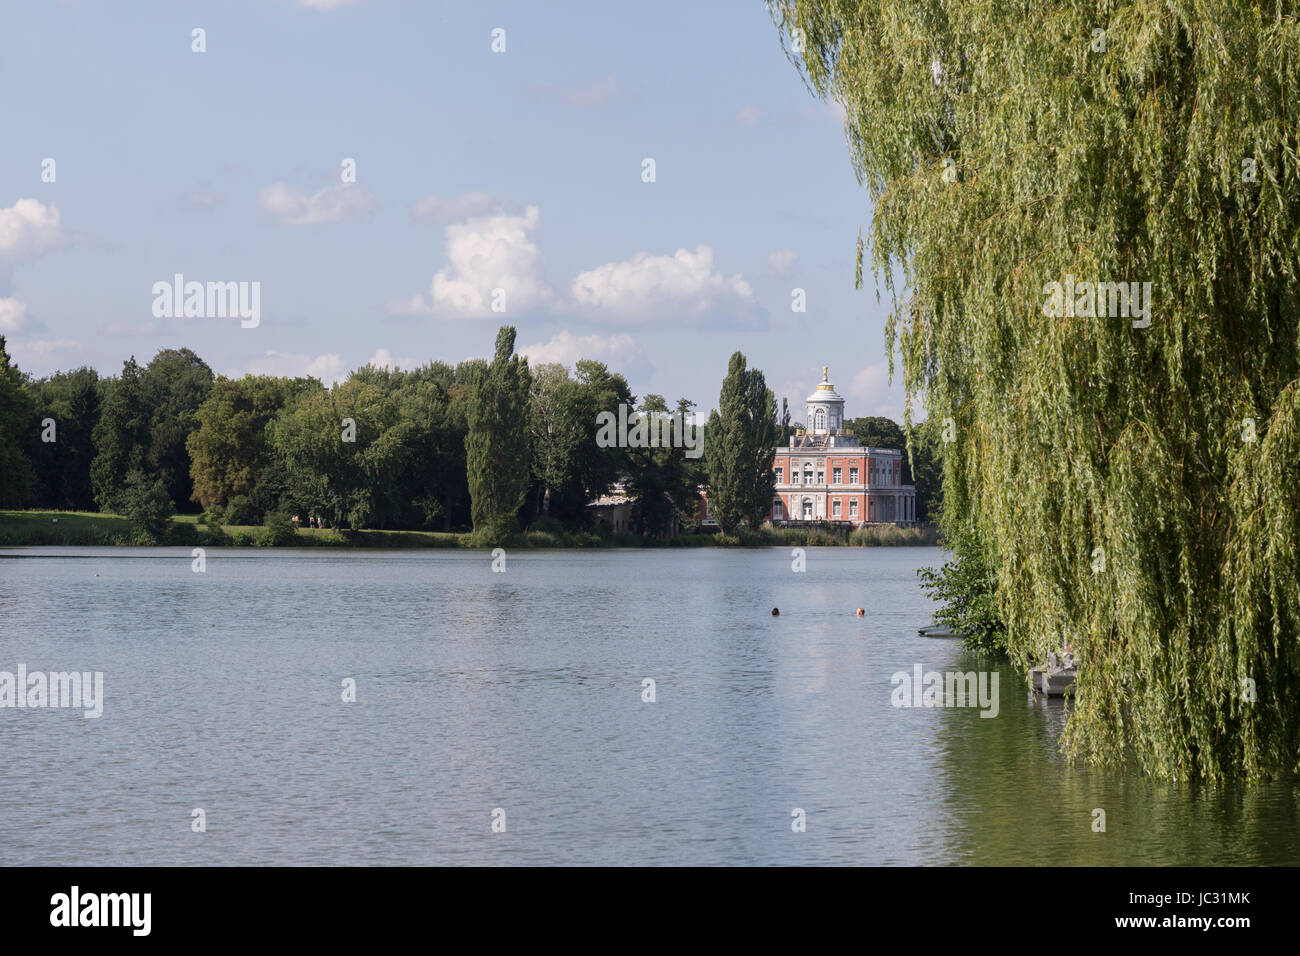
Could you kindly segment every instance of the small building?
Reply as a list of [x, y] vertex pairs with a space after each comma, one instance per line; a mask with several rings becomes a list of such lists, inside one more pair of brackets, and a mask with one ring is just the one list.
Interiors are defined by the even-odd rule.
[[597, 528], [604, 526], [617, 533], [630, 533], [632, 514], [635, 499], [627, 495], [622, 484], [615, 484], [608, 493], [588, 503], [587, 507]]

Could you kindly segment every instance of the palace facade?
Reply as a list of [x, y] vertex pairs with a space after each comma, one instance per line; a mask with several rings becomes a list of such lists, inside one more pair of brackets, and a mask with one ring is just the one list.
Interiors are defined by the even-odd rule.
[[903, 483], [903, 450], [863, 446], [844, 425], [844, 400], [834, 389], [823, 366], [823, 380], [806, 400], [806, 427], [795, 431], [788, 445], [776, 448], [774, 466], [776, 477], [775, 496], [770, 518], [775, 523], [812, 521], [909, 524], [916, 521], [915, 485]]

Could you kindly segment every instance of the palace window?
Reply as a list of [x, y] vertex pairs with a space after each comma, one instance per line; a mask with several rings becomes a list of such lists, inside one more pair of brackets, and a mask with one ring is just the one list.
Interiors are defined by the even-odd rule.
[[832, 516], [838, 518], [841, 516], [841, 503], [840, 499], [834, 499], [832, 505]]
[[813, 482], [813, 474], [811, 465], [805, 465], [804, 472], [804, 484], [811, 485]]
[[823, 470], [818, 470], [817, 475], [817, 484], [821, 485], [825, 483], [825, 474]]
[[849, 516], [855, 519], [858, 515], [858, 501], [855, 499], [851, 499], [849, 505]]
[[783, 483], [783, 468], [777, 467], [775, 470], [775, 480], [777, 484]]
[[855, 485], [858, 484], [859, 473], [858, 468], [854, 467], [855, 468], [850, 468], [850, 483]]
[[775, 499], [773, 505], [773, 518], [780, 521], [783, 517], [783, 502], [779, 499]]
[[832, 484], [841, 484], [842, 470], [838, 467], [832, 469]]

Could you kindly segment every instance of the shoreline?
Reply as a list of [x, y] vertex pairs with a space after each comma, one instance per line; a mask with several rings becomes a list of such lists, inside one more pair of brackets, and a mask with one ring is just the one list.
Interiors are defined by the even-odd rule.
[[[224, 526], [217, 530], [198, 524], [198, 515], [174, 515], [167, 540], [142, 541], [126, 518], [106, 513], [45, 511], [0, 511], [0, 547], [81, 547], [198, 546], [205, 547], [440, 548], [481, 549], [490, 546], [468, 532], [369, 529], [361, 530], [297, 528], [290, 539], [270, 540], [261, 526]], [[764, 528], [732, 536], [700, 531], [662, 539], [637, 535], [586, 531], [519, 531], [503, 542], [506, 547], [566, 549], [639, 548], [880, 547], [927, 547], [940, 545], [937, 528], [877, 525], [846, 532], [815, 528]]]

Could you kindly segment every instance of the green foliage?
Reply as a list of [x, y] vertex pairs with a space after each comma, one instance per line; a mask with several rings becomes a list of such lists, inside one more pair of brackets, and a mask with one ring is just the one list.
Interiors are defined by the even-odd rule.
[[700, 459], [687, 457], [684, 439], [678, 431], [688, 427], [694, 403], [681, 398], [674, 413], [669, 412], [666, 401], [659, 395], [647, 395], [637, 413], [630, 417], [629, 430], [635, 428], [633, 422], [641, 423], [646, 432], [659, 435], [660, 447], [639, 447], [626, 449], [625, 490], [635, 501], [632, 511], [632, 524], [643, 534], [664, 537], [684, 525], [692, 525], [699, 506], [699, 488], [706, 478]]
[[246, 495], [236, 495], [227, 502], [222, 512], [224, 519], [224, 524], [242, 526], [260, 525], [262, 514], [256, 510]]
[[[1081, 663], [1063, 745], [1068, 754], [1111, 766], [1134, 754], [1148, 773], [1165, 778], [1261, 778], [1300, 765], [1300, 342], [1294, 306], [1300, 296], [1300, 32], [1294, 3], [1271, 0], [1133, 0], [1113, 3], [854, 0], [770, 0], [785, 42], [800, 32], [795, 61], [816, 93], [844, 105], [851, 160], [873, 203], [869, 244], [875, 274], [895, 300], [885, 333], [890, 356], [898, 346], [908, 398], [921, 393], [930, 418], [955, 425], [944, 456], [944, 526], [969, 528], [993, 568], [1010, 658], [1026, 671], [1068, 639]], [[1068, 314], [1053, 315], [1047, 293], [1072, 277], [1081, 282], [1150, 283], [1149, 315], [1099, 315], [1083, 294]]]
[[530, 372], [525, 358], [514, 355], [515, 329], [506, 325], [499, 330], [493, 360], [485, 373], [475, 377], [468, 413], [468, 432], [466, 437], [467, 473], [474, 533], [488, 544], [499, 544], [517, 528], [517, 514], [524, 502], [529, 480], [530, 456], [529, 409]]
[[208, 365], [188, 348], [163, 350], [157, 353], [141, 373], [140, 382], [141, 400], [148, 413], [147, 462], [149, 469], [160, 477], [178, 510], [190, 510], [193, 491], [190, 454], [187, 450], [187, 438], [196, 429], [198, 422], [197, 412], [212, 388], [213, 374]]
[[269, 426], [269, 443], [283, 478], [277, 478], [284, 504], [294, 512], [319, 516], [333, 527], [365, 528], [427, 527], [437, 522], [446, 528], [467, 510], [468, 487], [464, 476], [467, 386], [455, 384], [451, 368], [437, 363], [409, 372], [364, 367], [330, 390], [312, 391], [286, 410]]
[[997, 606], [996, 571], [990, 564], [976, 536], [967, 530], [954, 535], [950, 542], [953, 557], [940, 568], [925, 568], [918, 570], [923, 590], [941, 605], [935, 616], [936, 621], [963, 635], [963, 644], [972, 650], [1004, 655], [1007, 651], [1007, 632]]
[[906, 479], [915, 484], [916, 492], [916, 516], [919, 521], [936, 522], [941, 518], [943, 499], [942, 481], [943, 477], [942, 429], [944, 424], [932, 417], [908, 431], [908, 451]]
[[864, 446], [900, 449], [906, 448], [906, 436], [904, 431], [893, 419], [878, 417], [859, 417], [845, 420], [845, 427], [851, 430]]
[[92, 492], [99, 509], [106, 511], [117, 511], [114, 503], [125, 487], [130, 472], [144, 472], [148, 440], [148, 414], [141, 385], [141, 369], [133, 356], [124, 363], [121, 377], [104, 382], [105, 395], [100, 410], [100, 417], [93, 430], [93, 440], [96, 451], [90, 470]]
[[272, 511], [267, 514], [264, 523], [253, 536], [253, 543], [259, 547], [281, 546], [294, 543], [297, 536], [297, 529], [289, 514], [282, 511]]
[[23, 376], [10, 362], [4, 337], [0, 335], [0, 507], [22, 507], [32, 495], [34, 479], [31, 464], [23, 450], [23, 436], [19, 430], [21, 424], [30, 421], [32, 415], [31, 398], [23, 387]]
[[167, 540], [175, 507], [161, 479], [148, 477], [143, 471], [137, 468], [128, 473], [124, 487], [114, 500], [114, 510], [129, 521], [140, 543], [155, 544]]
[[734, 534], [740, 527], [759, 528], [771, 509], [775, 487], [773, 462], [782, 431], [777, 419], [775, 398], [759, 369], [747, 369], [745, 355], [736, 351], [731, 357], [720, 395], [718, 410], [711, 413], [706, 429], [708, 452], [707, 460], [710, 509], [723, 533]]
[[[36, 478], [35, 504], [42, 507], [89, 511], [95, 506], [90, 477], [91, 464], [95, 456], [93, 429], [99, 417], [100, 395], [99, 377], [94, 369], [84, 367], [70, 372], [58, 372], [46, 378], [29, 382], [27, 386], [33, 405], [31, 421], [26, 430], [28, 456], [32, 461]], [[53, 419], [55, 441], [45, 442], [42, 438], [45, 419]]]
[[321, 394], [324, 389], [318, 381], [306, 379], [289, 379], [249, 375], [239, 379], [217, 378], [194, 414], [195, 427], [187, 437], [186, 448], [191, 461], [192, 498], [205, 508], [226, 503], [236, 496], [249, 497], [274, 461], [267, 443], [267, 425], [282, 410], [302, 396]]

